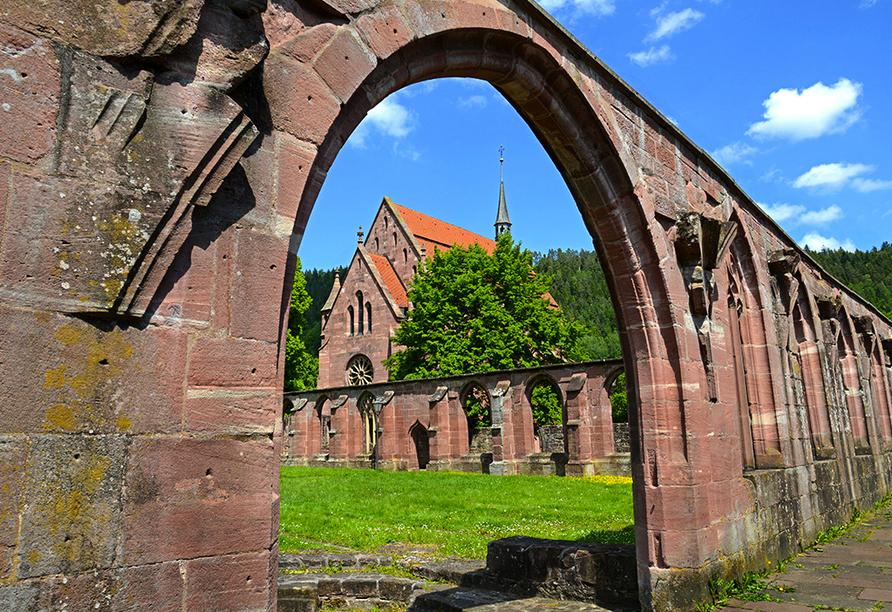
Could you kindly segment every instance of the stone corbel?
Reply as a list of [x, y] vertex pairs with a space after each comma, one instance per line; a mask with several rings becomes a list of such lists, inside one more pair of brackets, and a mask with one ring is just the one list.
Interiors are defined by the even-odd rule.
[[305, 406], [309, 403], [307, 398], [300, 398], [293, 401], [293, 406], [292, 413], [302, 411]]
[[432, 395], [428, 399], [428, 403], [435, 404], [439, 402], [445, 397], [448, 390], [448, 386], [438, 386]]
[[892, 339], [884, 339], [880, 341], [883, 348], [883, 350], [886, 368], [892, 368]]
[[348, 395], [344, 394], [333, 400], [332, 404], [330, 405], [330, 409], [333, 413], [347, 402], [348, 398]]
[[777, 284], [781, 306], [784, 310], [784, 314], [789, 315], [793, 309], [793, 305], [797, 303], [800, 283], [797, 277], [801, 260], [801, 254], [793, 249], [782, 249], [769, 253], [768, 260], [769, 272], [774, 278]]
[[577, 393], [582, 390], [587, 380], [587, 375], [584, 371], [579, 373], [574, 373], [570, 379], [566, 386], [566, 393]]
[[375, 401], [379, 403], [382, 407], [388, 404], [394, 396], [395, 392], [392, 390], [386, 390], [382, 395], [377, 397]]

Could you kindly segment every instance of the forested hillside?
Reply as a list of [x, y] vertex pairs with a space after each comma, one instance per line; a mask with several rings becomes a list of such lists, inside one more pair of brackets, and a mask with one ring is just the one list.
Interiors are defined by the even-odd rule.
[[590, 359], [620, 358], [621, 354], [616, 319], [605, 278], [596, 253], [584, 250], [558, 250], [551, 250], [545, 255], [535, 254], [535, 268], [537, 273], [551, 278], [550, 293], [566, 315], [582, 323], [588, 331], [581, 341], [581, 347]]
[[806, 249], [811, 256], [829, 273], [874, 305], [888, 317], [892, 318], [892, 243], [884, 242], [882, 246], [865, 252], [859, 251], [850, 252], [843, 250], [825, 250], [818, 252]]
[[336, 272], [344, 275], [346, 268], [338, 268], [329, 270], [314, 269], [305, 271], [304, 275], [306, 279], [306, 290], [312, 299], [312, 303], [305, 313], [307, 326], [304, 332], [303, 339], [308, 352], [313, 355], [317, 355], [320, 345], [321, 323], [321, 316], [320, 309], [324, 304], [331, 290]]

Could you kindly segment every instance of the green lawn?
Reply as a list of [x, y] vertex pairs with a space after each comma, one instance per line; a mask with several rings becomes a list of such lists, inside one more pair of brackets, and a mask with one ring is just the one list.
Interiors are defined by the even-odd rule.
[[323, 547], [323, 543], [371, 553], [388, 544], [399, 543], [423, 547], [437, 555], [484, 559], [488, 541], [514, 535], [608, 543], [634, 544], [631, 480], [610, 477], [574, 478], [518, 476], [495, 476], [446, 472], [397, 472], [319, 468], [282, 467], [280, 480], [281, 504], [280, 551], [285, 552]]

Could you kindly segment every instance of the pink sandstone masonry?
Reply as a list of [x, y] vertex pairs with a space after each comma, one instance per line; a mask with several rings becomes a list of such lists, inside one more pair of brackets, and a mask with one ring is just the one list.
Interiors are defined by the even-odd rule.
[[120, 3], [116, 0], [4, 0], [0, 10], [0, 347], [0, 607], [20, 612], [47, 609], [268, 611], [275, 609], [278, 514], [277, 467], [282, 445], [282, 336], [294, 260], [317, 194], [338, 151], [367, 111], [393, 91], [426, 79], [460, 75], [490, 81], [533, 127], [565, 179], [604, 262], [618, 316], [631, 402], [631, 438], [640, 601], [646, 610], [694, 610], [713, 575], [732, 576], [783, 558], [891, 490], [892, 324], [817, 267], [744, 193], [718, 165], [535, 4], [527, 0], [179, 0]]
[[[286, 408], [282, 456], [283, 464], [340, 467], [375, 467], [394, 470], [420, 469], [483, 472], [494, 474], [529, 474], [582, 476], [604, 474], [628, 476], [628, 455], [616, 453], [609, 395], [614, 379], [622, 372], [622, 361], [599, 361], [437, 378], [323, 389], [285, 394]], [[530, 402], [533, 389], [540, 384], [556, 385], [563, 406], [558, 444], [549, 444], [547, 435], [553, 433], [550, 427], [537, 436]], [[476, 431], [468, 425], [464, 404], [475, 387], [484, 390], [490, 406], [492, 426]]]

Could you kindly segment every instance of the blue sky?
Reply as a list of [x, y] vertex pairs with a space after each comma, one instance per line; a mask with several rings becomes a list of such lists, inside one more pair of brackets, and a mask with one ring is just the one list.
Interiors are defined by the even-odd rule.
[[[868, 250], [892, 239], [892, 15], [892, 0], [777, 1], [735, 0], [640, 1], [636, 0], [543, 0], [542, 4], [589, 49], [727, 170], [733, 179], [802, 246]], [[382, 197], [491, 237], [499, 189], [499, 146], [505, 146], [505, 186], [514, 237], [529, 249], [545, 252], [552, 248], [591, 249], [592, 243], [565, 183], [533, 134], [508, 103], [487, 82], [451, 78], [418, 84], [391, 95], [370, 113], [339, 154], [320, 193], [299, 252], [305, 269], [347, 265], [355, 249], [358, 226], [368, 227]]]

